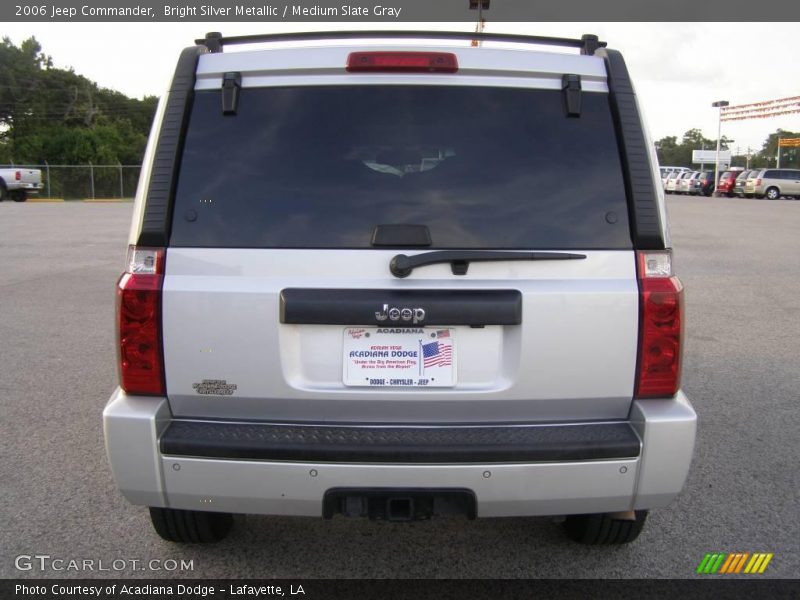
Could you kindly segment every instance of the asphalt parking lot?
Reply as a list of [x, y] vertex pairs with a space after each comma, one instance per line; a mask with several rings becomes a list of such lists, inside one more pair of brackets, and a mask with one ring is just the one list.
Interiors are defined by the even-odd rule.
[[[645, 531], [633, 545], [616, 548], [583, 547], [569, 542], [549, 518], [478, 520], [451, 518], [407, 524], [338, 519], [238, 517], [233, 535], [216, 546], [175, 546], [161, 540], [151, 529], [146, 510], [129, 505], [117, 492], [104, 453], [100, 413], [114, 386], [114, 285], [123, 265], [132, 204], [0, 204], [0, 437], [3, 441], [0, 475], [4, 501], [0, 505], [0, 577], [166, 576], [299, 578], [438, 577], [456, 578], [579, 577], [691, 577], [706, 552], [774, 552], [765, 577], [797, 577], [800, 572], [800, 511], [798, 507], [798, 402], [800, 393], [800, 202], [670, 196], [668, 203], [678, 272], [687, 289], [688, 324], [683, 386], [701, 416], [695, 458], [686, 489], [670, 507], [652, 512]], [[15, 569], [15, 556], [36, 554], [68, 560], [116, 561], [193, 560], [193, 570], [64, 571]]]

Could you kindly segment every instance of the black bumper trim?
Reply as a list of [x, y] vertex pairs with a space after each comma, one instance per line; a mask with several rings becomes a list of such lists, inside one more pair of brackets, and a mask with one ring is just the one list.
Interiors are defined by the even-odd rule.
[[227, 459], [247, 459], [312, 462], [385, 463], [473, 463], [542, 462], [623, 459], [639, 457], [640, 440], [628, 422], [559, 425], [461, 426], [424, 427], [414, 426], [348, 426], [242, 423], [173, 420], [160, 438], [160, 447], [162, 454]]

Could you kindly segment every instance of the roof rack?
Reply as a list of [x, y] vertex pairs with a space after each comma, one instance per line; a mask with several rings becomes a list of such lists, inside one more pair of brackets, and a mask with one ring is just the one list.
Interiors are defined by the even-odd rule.
[[210, 32], [202, 39], [195, 40], [196, 44], [204, 46], [212, 53], [222, 52], [223, 46], [255, 43], [314, 40], [380, 38], [403, 39], [418, 38], [492, 41], [561, 46], [579, 48], [583, 55], [593, 55], [597, 49], [606, 47], [606, 42], [599, 41], [598, 35], [586, 34], [579, 39], [499, 33], [438, 31], [402, 31], [378, 30], [376, 31], [335, 31], [299, 32], [272, 34], [261, 34], [227, 37], [218, 32]]

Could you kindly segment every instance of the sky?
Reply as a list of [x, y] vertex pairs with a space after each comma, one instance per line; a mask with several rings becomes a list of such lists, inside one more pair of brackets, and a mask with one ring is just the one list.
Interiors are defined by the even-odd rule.
[[[797, 23], [494, 23], [488, 22], [485, 31], [571, 37], [593, 32], [624, 55], [654, 141], [670, 135], [680, 138], [689, 129], [698, 127], [709, 140], [717, 138], [718, 112], [710, 103], [723, 99], [734, 105], [800, 96], [800, 64], [796, 50]], [[114, 89], [134, 97], [160, 95], [167, 86], [180, 50], [208, 31], [221, 31], [226, 35], [322, 29], [387, 29], [387, 23], [220, 23], [195, 22], [167, 23], [115, 23], [0, 23], [0, 33], [17, 44], [33, 34], [41, 44], [45, 53], [53, 57], [56, 68], [70, 68], [107, 88]], [[779, 129], [800, 131], [800, 113], [750, 121], [722, 122], [722, 134], [733, 140], [733, 152], [745, 153], [748, 147], [759, 151], [768, 134]], [[397, 23], [391, 28], [474, 30], [474, 23]]]

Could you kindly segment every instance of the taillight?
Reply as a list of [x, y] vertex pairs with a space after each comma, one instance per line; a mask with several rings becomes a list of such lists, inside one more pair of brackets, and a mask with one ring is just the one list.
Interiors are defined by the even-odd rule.
[[126, 271], [119, 280], [117, 294], [118, 343], [117, 347], [120, 382], [121, 388], [130, 394], [153, 395], [165, 395], [165, 390], [162, 347], [161, 342], [161, 296], [164, 268], [164, 250], [160, 248], [140, 248], [130, 245]]
[[672, 274], [671, 251], [637, 251], [637, 261], [640, 295], [640, 324], [638, 358], [638, 369], [635, 392], [637, 398], [671, 397], [679, 390], [680, 382], [682, 353], [683, 305], [683, 287], [679, 279]]
[[20, 171], [16, 171], [15, 174], [15, 179], [16, 181], [20, 181], [22, 179], [22, 175]]
[[437, 52], [420, 52], [388, 51], [386, 52], [354, 52], [349, 54], [346, 67], [347, 72], [438, 72], [453, 73], [458, 71], [458, 65], [456, 55], [451, 53]]

